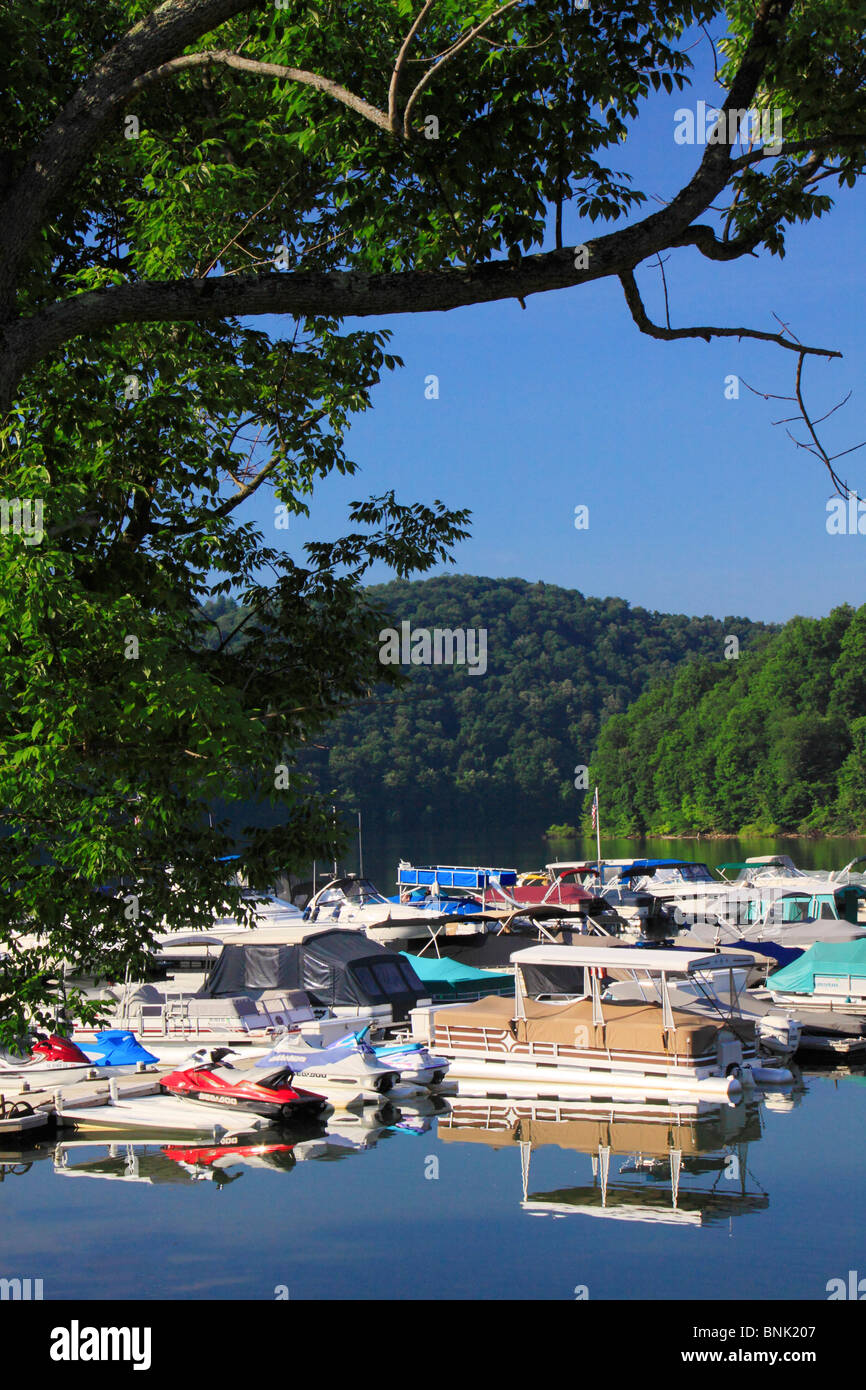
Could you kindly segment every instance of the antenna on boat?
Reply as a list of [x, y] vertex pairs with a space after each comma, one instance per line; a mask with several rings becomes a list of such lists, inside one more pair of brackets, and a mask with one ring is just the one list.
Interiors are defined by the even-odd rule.
[[[337, 859], [335, 854], [333, 865], [333, 874], [335, 878], [337, 877], [339, 872]], [[336, 806], [332, 804], [332, 810], [333, 822], [335, 837], [336, 835]]]
[[359, 878], [363, 878], [363, 857], [362, 834], [362, 817], [360, 809], [357, 813], [358, 829], [358, 845], [359, 867]]

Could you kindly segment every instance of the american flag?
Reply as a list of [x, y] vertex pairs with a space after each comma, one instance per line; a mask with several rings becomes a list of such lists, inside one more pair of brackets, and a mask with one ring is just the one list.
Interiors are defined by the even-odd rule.
[[597, 829], [598, 819], [598, 789], [596, 785], [591, 808], [591, 825], [593, 830]]

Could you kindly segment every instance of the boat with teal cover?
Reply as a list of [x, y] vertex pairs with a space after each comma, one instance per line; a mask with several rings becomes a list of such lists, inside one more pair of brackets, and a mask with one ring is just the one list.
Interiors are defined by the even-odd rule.
[[866, 938], [844, 943], [816, 943], [795, 960], [769, 977], [767, 988], [778, 1002], [795, 1002], [798, 1006], [833, 1010], [838, 1009], [848, 1013], [866, 1014]]
[[477, 999], [491, 995], [512, 995], [514, 988], [514, 979], [511, 973], [496, 973], [462, 964], [447, 957], [433, 957], [417, 956], [402, 952], [435, 1002], [454, 1002]]

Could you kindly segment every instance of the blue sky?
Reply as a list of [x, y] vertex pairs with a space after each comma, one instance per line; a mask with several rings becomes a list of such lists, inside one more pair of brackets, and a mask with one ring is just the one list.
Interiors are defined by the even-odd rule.
[[[618, 282], [607, 281], [526, 300], [467, 308], [444, 314], [404, 315], [363, 325], [388, 327], [405, 367], [388, 376], [374, 394], [374, 407], [352, 427], [348, 452], [362, 467], [354, 479], [330, 478], [314, 494], [309, 521], [292, 519], [290, 532], [273, 531], [271, 499], [257, 501], [254, 513], [269, 537], [299, 558], [304, 540], [341, 534], [349, 501], [395, 487], [400, 501], [441, 499], [473, 510], [472, 538], [455, 549], [456, 571], [552, 583], [658, 610], [781, 621], [795, 614], [820, 615], [840, 602], [866, 602], [866, 536], [826, 534], [830, 481], [821, 463], [793, 445], [775, 421], [794, 408], [758, 399], [742, 386], [738, 400], [725, 400], [725, 377], [733, 373], [765, 392], [791, 394], [796, 356], [773, 345], [738, 340], [661, 343], [640, 334], [630, 317]], [[839, 348], [843, 361], [810, 360], [805, 369], [806, 400], [817, 417], [853, 389], [852, 400], [825, 427], [831, 452], [866, 440], [864, 235], [866, 192], [841, 189], [828, 180], [820, 186], [836, 198], [836, 208], [822, 219], [787, 231], [787, 255], [715, 264], [692, 250], [675, 251], [666, 266], [673, 326], [702, 323], [776, 330], [775, 311], [804, 342]], [[721, 99], [697, 51], [701, 73], [690, 92], [659, 96], [611, 163], [632, 172], [644, 192], [668, 197], [691, 176], [702, 148], [674, 144], [674, 112], [703, 98], [711, 104]], [[650, 314], [659, 323], [664, 313], [659, 271], [647, 265], [636, 274]], [[866, 448], [843, 462], [843, 475], [866, 496]], [[610, 226], [578, 222], [573, 213], [565, 237], [574, 245]], [[574, 529], [574, 508], [589, 506], [589, 529]], [[425, 400], [425, 377], [439, 376], [439, 399]]]

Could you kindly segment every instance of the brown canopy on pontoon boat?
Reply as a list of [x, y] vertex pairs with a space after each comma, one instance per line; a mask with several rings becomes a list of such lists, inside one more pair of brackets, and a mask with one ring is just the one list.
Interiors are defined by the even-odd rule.
[[[491, 996], [478, 1001], [439, 1011], [435, 1015], [436, 1029], [479, 1028], [510, 1030], [520, 1042], [566, 1044], [616, 1051], [644, 1052], [693, 1057], [701, 1056], [715, 1051], [718, 1035], [727, 1024], [724, 1020], [705, 1019], [681, 1010], [673, 1010], [675, 1033], [667, 1034], [663, 1026], [663, 1012], [660, 1005], [628, 1003], [603, 1003], [604, 1026], [593, 1025], [592, 1001], [582, 1000], [562, 1005], [525, 1000], [526, 1019], [513, 1020], [514, 1000]], [[754, 1040], [755, 1026], [750, 1020], [737, 1019], [732, 1030], [747, 1044]]]

